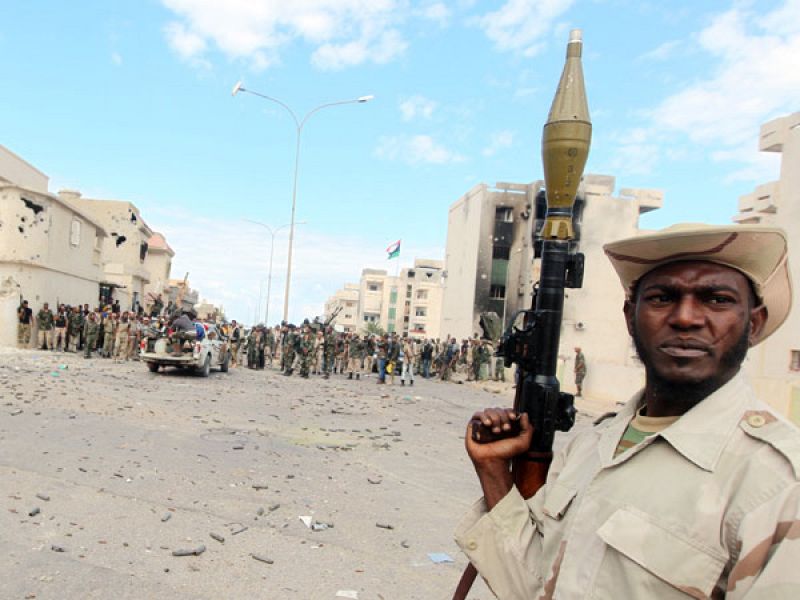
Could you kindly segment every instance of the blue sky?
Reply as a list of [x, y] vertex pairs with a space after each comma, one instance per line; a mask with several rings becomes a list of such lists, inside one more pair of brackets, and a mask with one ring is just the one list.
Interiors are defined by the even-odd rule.
[[[402, 0], [143, 0], [139, 2], [33, 1], [0, 3], [0, 65], [5, 79], [0, 94], [0, 142], [51, 176], [51, 191], [69, 187], [89, 196], [134, 201], [152, 228], [164, 232], [177, 253], [173, 275], [186, 273], [204, 297], [224, 304], [232, 317], [252, 322], [267, 269], [269, 242], [262, 230], [243, 221], [250, 218], [278, 226], [290, 220], [295, 127], [280, 107], [248, 94], [230, 97], [235, 81], [284, 101], [301, 114], [322, 103], [374, 94], [374, 102], [328, 108], [314, 115], [303, 134], [296, 219], [309, 222], [296, 230], [291, 319], [319, 313], [326, 298], [347, 281], [356, 281], [362, 267], [386, 267], [384, 248], [402, 237], [401, 265], [418, 257], [443, 258], [448, 206], [478, 182], [527, 182], [541, 178], [540, 133], [559, 75], [569, 28], [584, 29], [584, 67], [595, 132], [587, 172], [616, 175], [618, 187], [658, 188], [665, 191], [665, 207], [642, 220], [645, 227], [660, 227], [678, 221], [729, 222], [739, 195], [778, 175], [777, 157], [757, 153], [757, 132], [762, 121], [800, 109], [800, 1], [746, 1], [510, 0], [506, 2]], [[270, 321], [281, 315], [286, 261], [286, 231], [276, 241]]]

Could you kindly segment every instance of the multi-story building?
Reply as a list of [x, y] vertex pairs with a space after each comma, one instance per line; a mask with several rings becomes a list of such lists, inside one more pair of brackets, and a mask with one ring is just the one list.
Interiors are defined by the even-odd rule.
[[144, 296], [143, 305], [147, 310], [154, 302], [161, 295], [165, 305], [167, 301], [163, 298], [164, 290], [170, 279], [172, 260], [176, 254], [161, 233], [154, 232], [148, 241], [148, 249], [144, 267], [149, 272], [149, 281], [144, 288]]
[[83, 198], [80, 192], [72, 190], [61, 190], [59, 197], [95, 218], [109, 234], [103, 243], [103, 262], [104, 276], [107, 282], [101, 290], [101, 299], [103, 303], [109, 303], [113, 300], [119, 300], [124, 310], [135, 310], [139, 304], [145, 305], [144, 297], [145, 285], [150, 282], [150, 275], [145, 265], [149, 247], [148, 242], [154, 233], [146, 223], [135, 205], [127, 201], [103, 200]]
[[[356, 329], [363, 331], [372, 323], [384, 331], [410, 335], [416, 337], [440, 337], [439, 329], [443, 283], [443, 262], [431, 259], [415, 259], [413, 267], [400, 269], [396, 276], [389, 275], [386, 270], [363, 268], [359, 284], [346, 287], [354, 297], [357, 291]], [[331, 313], [326, 304], [326, 315]]]
[[494, 312], [506, 322], [519, 310], [523, 309], [529, 296], [532, 252], [531, 243], [532, 216], [537, 192], [541, 189], [541, 181], [528, 184], [498, 183], [493, 189], [483, 183], [476, 185], [449, 208], [445, 263], [446, 275], [442, 306], [441, 331], [444, 335], [460, 339], [470, 337], [479, 331], [478, 320], [481, 313]]
[[[756, 187], [753, 193], [742, 196], [739, 200], [739, 213], [733, 219], [739, 223], [778, 225], [786, 231], [789, 241], [789, 262], [791, 278], [795, 282], [800, 282], [800, 171], [797, 167], [800, 163], [800, 112], [769, 121], [760, 128], [759, 150], [766, 152], [776, 152], [782, 154], [779, 180]], [[792, 309], [785, 323], [767, 340], [749, 351], [746, 363], [746, 369], [759, 395], [800, 426], [800, 311], [797, 295]]]
[[16, 345], [16, 310], [23, 298], [28, 300], [35, 313], [45, 301], [53, 307], [60, 303], [75, 304], [96, 304], [103, 281], [102, 250], [106, 232], [103, 226], [93, 215], [48, 192], [48, 177], [0, 145], [0, 345]]
[[360, 325], [358, 321], [359, 301], [359, 284], [350, 284], [348, 283], [327, 300], [324, 308], [325, 320], [336, 314], [333, 324], [345, 332], [358, 332]]
[[[538, 278], [538, 261], [534, 262], [533, 235], [543, 211], [542, 180], [527, 184], [498, 183], [493, 189], [480, 183], [450, 207], [446, 253], [446, 272], [441, 333], [461, 339], [480, 332], [479, 319], [481, 313], [493, 312], [500, 316], [506, 327], [518, 310], [531, 308], [533, 284]], [[612, 176], [588, 175], [583, 180], [576, 203], [576, 213], [580, 215], [578, 248], [586, 256], [583, 288], [567, 290], [562, 323], [562, 380], [570, 380], [572, 347], [580, 345], [593, 364], [584, 386], [587, 394], [599, 399], [618, 399], [641, 384], [641, 369], [626, 331], [621, 309], [624, 297], [616, 277], [602, 250], [602, 245], [608, 241], [636, 234], [640, 214], [661, 207], [664, 194], [655, 190], [621, 189], [618, 197], [614, 197], [615, 180]]]

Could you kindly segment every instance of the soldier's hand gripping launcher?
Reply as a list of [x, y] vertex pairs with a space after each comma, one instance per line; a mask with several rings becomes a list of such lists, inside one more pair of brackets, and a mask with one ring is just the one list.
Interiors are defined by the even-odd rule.
[[[527, 452], [515, 458], [512, 465], [513, 481], [524, 498], [530, 498], [544, 485], [551, 460], [555, 430], [568, 431], [574, 423], [575, 412], [572, 395], [562, 392], [556, 374], [565, 288], [580, 288], [583, 280], [583, 255], [575, 252], [573, 218], [573, 208], [590, 147], [591, 127], [581, 62], [582, 42], [580, 29], [570, 32], [565, 64], [543, 133], [542, 150], [546, 195], [546, 217], [534, 245], [541, 260], [539, 281], [534, 290], [532, 308], [517, 314], [502, 339], [497, 354], [503, 356], [507, 367], [515, 363], [519, 366], [514, 407], [517, 414], [527, 413], [534, 430], [531, 446]], [[472, 424], [472, 436], [475, 441], [485, 443], [520, 433], [518, 425], [506, 433], [495, 434], [477, 421]], [[465, 598], [477, 573], [473, 566], [469, 565], [457, 587], [454, 600]]]

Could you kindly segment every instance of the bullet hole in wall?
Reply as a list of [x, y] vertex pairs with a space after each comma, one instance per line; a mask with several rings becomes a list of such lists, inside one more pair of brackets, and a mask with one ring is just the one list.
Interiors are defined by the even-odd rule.
[[115, 242], [117, 247], [121, 246], [126, 240], [126, 236], [122, 235], [118, 235], [117, 238]]
[[44, 210], [43, 206], [23, 197], [21, 199], [22, 201], [28, 209], [32, 210], [35, 215], [37, 215]]
[[131, 213], [131, 217], [130, 220], [132, 223], [136, 223], [137, 221], [137, 217], [135, 213]]

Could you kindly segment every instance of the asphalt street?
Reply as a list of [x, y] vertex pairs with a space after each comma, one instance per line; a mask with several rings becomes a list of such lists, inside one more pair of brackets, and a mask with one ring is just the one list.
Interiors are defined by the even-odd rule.
[[[0, 365], [0, 599], [165, 598], [326, 599], [345, 598], [396, 600], [449, 598], [466, 563], [451, 537], [457, 521], [479, 495], [479, 487], [463, 448], [464, 425], [475, 409], [512, 404], [511, 386], [445, 383], [417, 379], [415, 386], [377, 385], [373, 376], [360, 380], [285, 377], [273, 370], [257, 371], [240, 368], [205, 378], [175, 370], [153, 374], [137, 361], [123, 364], [59, 353], [1, 350]], [[470, 598], [479, 600], [493, 597], [480, 581]]]

